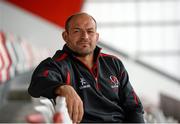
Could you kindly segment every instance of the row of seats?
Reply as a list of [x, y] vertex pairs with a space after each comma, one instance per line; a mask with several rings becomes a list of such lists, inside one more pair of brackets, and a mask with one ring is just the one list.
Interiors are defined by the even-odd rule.
[[29, 42], [22, 38], [9, 33], [5, 33], [1, 31], [0, 32], [0, 82], [1, 84], [13, 78], [16, 74], [20, 74], [32, 69], [34, 67], [43, 59], [48, 56], [49, 56], [49, 54], [48, 50], [44, 48], [40, 48], [29, 43]]
[[[49, 50], [45, 48], [41, 48], [37, 46], [31, 44], [27, 41], [24, 39], [13, 34], [2, 32], [4, 31], [0, 31], [0, 108], [2, 108], [7, 102], [11, 88], [9, 88], [13, 85], [13, 86], [16, 85], [11, 82], [15, 83], [16, 78], [14, 77], [18, 77], [23, 75], [26, 73], [32, 72], [33, 68], [41, 61], [45, 58], [50, 55], [50, 54]], [[25, 84], [21, 85], [24, 86]]]

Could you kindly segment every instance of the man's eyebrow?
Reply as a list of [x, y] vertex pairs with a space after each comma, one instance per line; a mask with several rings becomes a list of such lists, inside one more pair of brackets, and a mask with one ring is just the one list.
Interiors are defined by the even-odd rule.
[[94, 30], [96, 28], [86, 28], [89, 30]]
[[81, 29], [77, 27], [73, 28], [71, 29]]
[[[77, 27], [75, 27], [71, 29], [75, 30], [80, 30], [82, 28]], [[92, 28], [88, 28], [85, 30], [95, 30], [95, 28], [91, 27]]]

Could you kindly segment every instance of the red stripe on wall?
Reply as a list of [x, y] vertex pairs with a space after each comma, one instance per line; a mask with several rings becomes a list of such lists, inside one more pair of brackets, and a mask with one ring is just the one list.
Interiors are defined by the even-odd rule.
[[83, 5], [83, 0], [6, 0], [9, 2], [18, 6], [35, 14], [42, 17], [43, 18], [48, 20], [53, 23], [54, 23], [59, 26], [64, 27], [65, 19], [66, 21], [67, 17], [74, 13], [79, 12], [80, 12]]

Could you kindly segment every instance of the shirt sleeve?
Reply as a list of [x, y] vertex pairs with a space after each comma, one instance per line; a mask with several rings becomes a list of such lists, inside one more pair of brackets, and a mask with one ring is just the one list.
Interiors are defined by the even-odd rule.
[[55, 88], [56, 88], [61, 85], [64, 85], [63, 75], [56, 63], [50, 58], [47, 59], [41, 62], [35, 70], [32, 76], [30, 85], [28, 89], [29, 94], [34, 97], [39, 97], [41, 96], [46, 97], [51, 99], [56, 97], [55, 92]]
[[121, 69], [119, 78], [121, 86], [119, 87], [121, 88], [119, 94], [120, 99], [123, 101], [122, 105], [124, 109], [125, 113], [125, 122], [128, 123], [132, 123], [130, 122], [137, 123], [144, 123], [144, 119], [143, 112], [144, 114], [143, 107], [139, 98], [136, 94], [131, 84], [130, 83], [128, 74], [123, 64], [121, 62]]

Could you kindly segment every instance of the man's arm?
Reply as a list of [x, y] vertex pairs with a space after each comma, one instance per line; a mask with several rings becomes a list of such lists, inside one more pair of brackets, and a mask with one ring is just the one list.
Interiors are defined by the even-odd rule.
[[48, 58], [39, 64], [39, 65], [35, 70], [32, 76], [31, 84], [30, 85], [28, 89], [29, 94], [34, 97], [39, 97], [41, 96], [46, 97], [52, 99], [52, 98], [55, 99], [57, 95], [58, 96], [64, 96], [66, 99], [67, 106], [69, 114], [73, 122], [76, 123], [80, 122], [82, 119], [84, 111], [83, 108], [83, 103], [81, 99], [74, 89], [74, 88], [69, 85], [66, 85], [66, 80], [67, 74], [65, 74], [66, 72], [58, 72], [60, 71], [56, 69], [58, 68], [56, 65], [52, 60], [53, 59]]
[[34, 97], [39, 97], [41, 96], [46, 97], [51, 99], [56, 97], [56, 94], [54, 92], [55, 88], [61, 85], [62, 85], [66, 84], [61, 82], [64, 82], [63, 76], [57, 69], [56, 65], [51, 58], [48, 58], [40, 63], [33, 73], [30, 85], [28, 89], [29, 94]]

